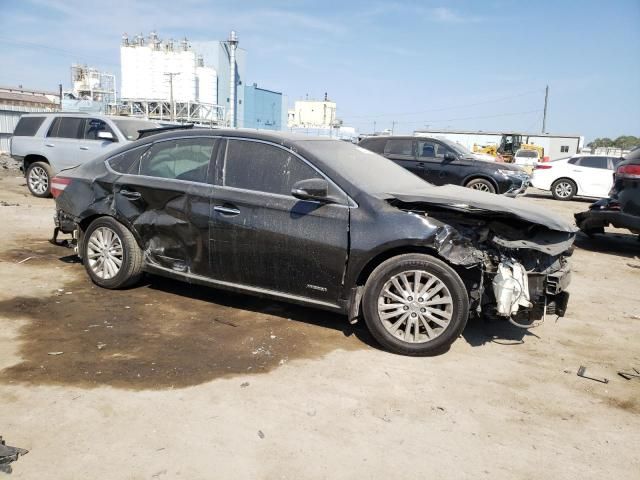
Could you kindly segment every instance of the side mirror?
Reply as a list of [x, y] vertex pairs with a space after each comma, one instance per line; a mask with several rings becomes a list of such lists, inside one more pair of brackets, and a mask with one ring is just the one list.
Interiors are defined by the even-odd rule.
[[444, 155], [444, 160], [447, 161], [453, 161], [457, 160], [457, 156], [453, 153], [451, 151], [447, 151]]
[[99, 131], [97, 134], [97, 138], [101, 140], [114, 141], [115, 139], [112, 133], [107, 131]]
[[315, 178], [313, 179], [308, 179], [299, 181], [294, 184], [291, 193], [293, 197], [303, 200], [315, 200], [329, 203], [333, 201], [328, 195], [328, 191], [329, 185], [327, 181], [328, 180]]

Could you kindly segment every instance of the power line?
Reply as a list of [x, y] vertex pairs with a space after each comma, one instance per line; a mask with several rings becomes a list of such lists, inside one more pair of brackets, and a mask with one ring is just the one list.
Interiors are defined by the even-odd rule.
[[94, 57], [89, 55], [72, 52], [67, 50], [31, 42], [19, 41], [0, 37], [0, 43], [2, 43], [20, 46], [32, 49], [38, 49], [45, 50], [56, 53], [59, 55], [90, 60], [106, 65], [115, 66], [119, 66], [119, 64], [106, 61], [102, 58]]
[[343, 115], [343, 118], [347, 119], [356, 118], [375, 118], [389, 116], [418, 115], [422, 114], [449, 110], [476, 106], [490, 104], [524, 96], [530, 95], [534, 93], [541, 93], [545, 89], [537, 89], [512, 95], [484, 101], [466, 104], [462, 104], [454, 106], [444, 107], [413, 112], [395, 113], [368, 114], [366, 115]]

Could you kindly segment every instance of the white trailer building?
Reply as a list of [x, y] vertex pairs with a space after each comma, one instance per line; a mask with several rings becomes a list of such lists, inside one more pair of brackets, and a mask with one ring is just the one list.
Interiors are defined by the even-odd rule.
[[511, 132], [458, 131], [450, 130], [433, 130], [418, 130], [413, 133], [417, 136], [425, 136], [437, 138], [445, 138], [460, 144], [473, 151], [475, 145], [480, 147], [491, 145], [499, 146], [503, 135], [515, 134], [522, 135], [522, 142], [537, 145], [544, 148], [545, 156], [552, 160], [572, 155], [580, 152], [583, 147], [585, 137], [577, 135], [569, 135]]

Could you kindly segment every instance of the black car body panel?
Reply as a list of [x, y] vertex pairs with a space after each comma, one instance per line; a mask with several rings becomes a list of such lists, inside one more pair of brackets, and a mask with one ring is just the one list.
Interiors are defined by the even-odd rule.
[[[467, 151], [461, 146], [447, 140], [427, 137], [399, 136], [378, 136], [367, 137], [360, 141], [359, 145], [374, 152], [381, 154], [425, 180], [435, 185], [443, 185], [450, 184], [464, 186], [470, 181], [476, 179], [484, 179], [490, 182], [497, 193], [513, 196], [524, 193], [528, 185], [529, 176], [523, 169], [516, 165], [482, 160], [472, 153]], [[513, 172], [506, 175], [505, 172]]]
[[[402, 252], [425, 252], [441, 258], [457, 269], [466, 283], [474, 310], [489, 309], [493, 302], [491, 289], [483, 286], [494, 276], [501, 259], [512, 258], [522, 263], [530, 274], [541, 279], [530, 284], [530, 294], [535, 307], [554, 301], [548, 287], [554, 273], [568, 280], [567, 260], [576, 229], [555, 216], [535, 210], [522, 201], [453, 186], [435, 187], [366, 149], [335, 140], [257, 131], [196, 129], [163, 133], [142, 139], [109, 155], [60, 174], [71, 182], [56, 199], [58, 227], [68, 233], [76, 231], [80, 240], [89, 223], [100, 215], [111, 216], [131, 230], [144, 253], [145, 270], [175, 278], [273, 297], [357, 315], [361, 288], [372, 269], [384, 259]], [[267, 155], [266, 147], [286, 153], [290, 167], [273, 177], [271, 172], [253, 172], [247, 182], [259, 182], [262, 177], [292, 180], [296, 168], [328, 181], [331, 201], [300, 200], [290, 194], [268, 192], [228, 185], [230, 154], [237, 144]], [[196, 139], [212, 153], [199, 170], [199, 181], [144, 175], [142, 165], [153, 163], [155, 149], [178, 142], [193, 143]]]
[[[611, 226], [630, 230], [633, 233], [640, 234], [640, 146], [624, 156], [624, 161], [619, 163], [614, 174], [614, 183], [608, 198], [601, 199], [590, 206], [589, 210], [575, 214], [576, 222], [581, 231], [589, 234], [596, 233], [604, 233], [604, 227]], [[622, 173], [626, 167], [634, 167], [634, 172], [629, 174]]]

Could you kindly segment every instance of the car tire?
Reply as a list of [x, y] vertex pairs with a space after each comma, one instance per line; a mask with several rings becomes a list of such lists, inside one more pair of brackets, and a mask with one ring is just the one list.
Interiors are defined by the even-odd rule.
[[471, 180], [465, 184], [465, 187], [476, 190], [483, 191], [489, 193], [496, 193], [496, 190], [494, 186], [491, 181], [484, 179], [480, 178], [476, 178]]
[[426, 356], [441, 353], [453, 343], [465, 328], [469, 313], [469, 303], [467, 290], [459, 275], [445, 262], [426, 254], [404, 254], [387, 260], [379, 265], [368, 278], [364, 290], [362, 308], [366, 324], [373, 337], [386, 349], [395, 353], [412, 356]]
[[119, 289], [128, 287], [138, 282], [143, 274], [143, 253], [131, 232], [123, 225], [111, 217], [100, 217], [90, 224], [83, 236], [82, 249], [84, 266], [92, 281], [98, 286], [109, 289]]
[[53, 172], [50, 165], [45, 162], [33, 162], [28, 166], [25, 176], [27, 182], [27, 186], [31, 194], [36, 197], [43, 198], [47, 198], [51, 197], [51, 180], [53, 177]]
[[559, 200], [565, 201], [570, 200], [576, 195], [577, 191], [577, 187], [576, 183], [572, 180], [567, 178], [562, 178], [553, 182], [551, 188], [551, 192], [554, 199]]

